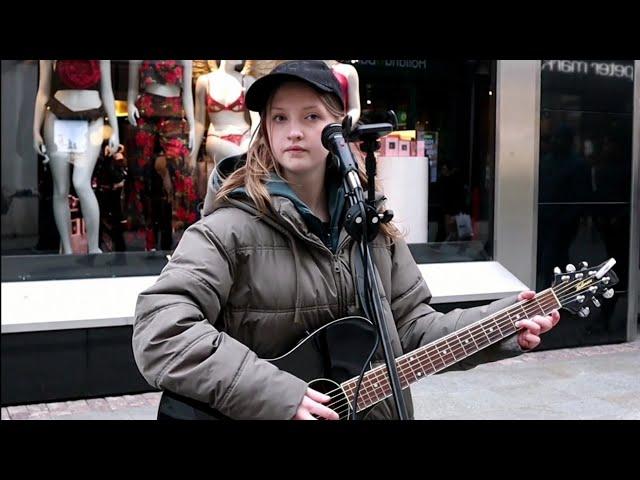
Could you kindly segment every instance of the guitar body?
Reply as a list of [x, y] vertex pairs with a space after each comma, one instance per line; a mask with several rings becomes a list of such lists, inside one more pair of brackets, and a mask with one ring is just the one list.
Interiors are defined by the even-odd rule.
[[[280, 369], [286, 371], [307, 382], [310, 387], [323, 393], [339, 389], [341, 383], [359, 375], [376, 344], [377, 332], [372, 323], [363, 317], [345, 317], [331, 322], [315, 331], [295, 346], [292, 350], [277, 358], [268, 360]], [[163, 391], [158, 411], [158, 420], [202, 420], [229, 419], [205, 403], [184, 397], [168, 391]], [[347, 403], [346, 397], [333, 396], [343, 403]]]

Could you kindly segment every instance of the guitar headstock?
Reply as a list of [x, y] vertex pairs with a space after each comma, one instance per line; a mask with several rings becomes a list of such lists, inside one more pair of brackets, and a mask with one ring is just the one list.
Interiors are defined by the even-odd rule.
[[616, 261], [612, 258], [595, 267], [591, 267], [585, 262], [581, 262], [578, 269], [573, 264], [568, 264], [564, 273], [557, 266], [554, 270], [554, 280], [552, 288], [562, 307], [585, 318], [590, 312], [589, 303], [600, 308], [600, 302], [597, 297], [601, 296], [607, 299], [611, 298], [614, 293], [613, 286], [618, 283], [618, 278], [612, 268]]

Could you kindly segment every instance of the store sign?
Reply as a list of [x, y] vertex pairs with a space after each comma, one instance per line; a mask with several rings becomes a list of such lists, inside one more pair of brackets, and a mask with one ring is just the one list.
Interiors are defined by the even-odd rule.
[[620, 64], [613, 62], [583, 61], [579, 60], [544, 60], [542, 66], [543, 71], [555, 72], [569, 74], [575, 74], [594, 75], [615, 78], [625, 78], [633, 82], [633, 66]]
[[366, 66], [382, 67], [391, 68], [402, 68], [420, 70], [427, 70], [427, 60], [359, 60], [358, 64]]

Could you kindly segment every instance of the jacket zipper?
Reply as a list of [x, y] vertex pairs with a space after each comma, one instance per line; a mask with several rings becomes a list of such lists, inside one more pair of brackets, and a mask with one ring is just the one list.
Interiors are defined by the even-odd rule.
[[287, 219], [283, 217], [286, 222], [292, 227], [294, 234], [304, 241], [328, 253], [332, 258], [334, 278], [337, 287], [338, 301], [338, 309], [340, 317], [345, 317], [347, 313], [346, 308], [347, 303], [345, 298], [346, 296], [346, 288], [341, 279], [341, 268], [339, 255], [341, 251], [351, 238], [352, 237], [346, 236], [338, 246], [335, 254], [321, 242], [317, 242], [303, 234]]

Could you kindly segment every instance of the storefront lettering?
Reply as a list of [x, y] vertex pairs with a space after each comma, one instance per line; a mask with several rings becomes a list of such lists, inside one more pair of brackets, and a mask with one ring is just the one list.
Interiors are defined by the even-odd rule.
[[395, 68], [425, 69], [427, 68], [427, 60], [378, 60], [380, 61], [372, 60], [359, 60], [358, 63], [362, 65], [371, 66], [381, 66]]
[[633, 66], [617, 64], [613, 62], [601, 62], [591, 61], [591, 62], [575, 60], [544, 60], [542, 66], [543, 71], [555, 72], [573, 74], [591, 74], [608, 77], [619, 78], [626, 78], [633, 81]]

